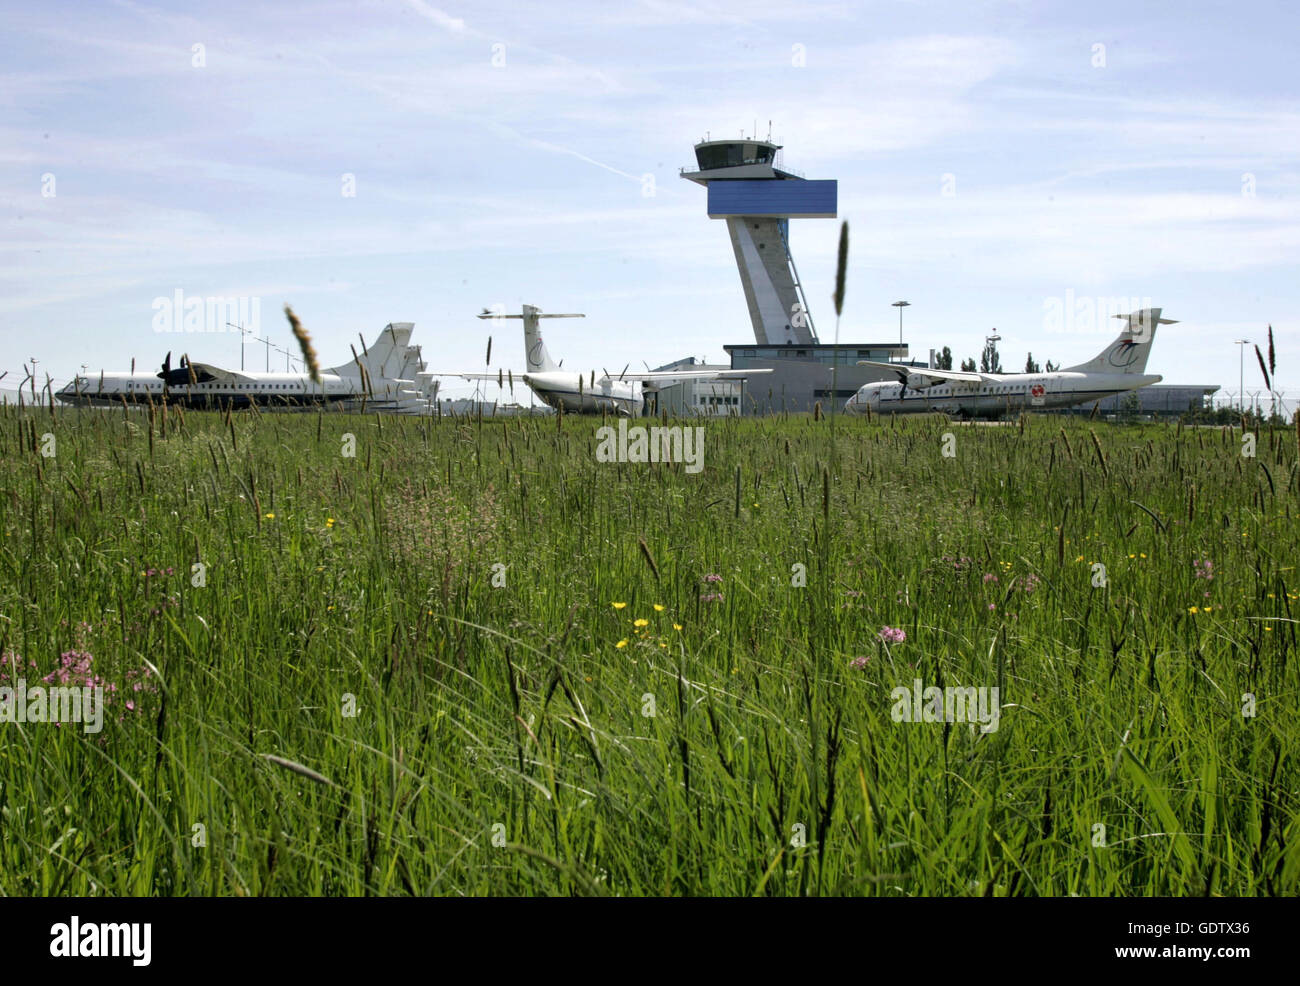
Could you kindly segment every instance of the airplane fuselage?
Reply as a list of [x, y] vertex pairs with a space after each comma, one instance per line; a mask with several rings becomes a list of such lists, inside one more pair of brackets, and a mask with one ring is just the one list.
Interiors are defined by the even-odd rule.
[[522, 378], [540, 399], [552, 407], [571, 413], [599, 413], [606, 412], [633, 417], [640, 416], [644, 401], [637, 384], [600, 380], [601, 374], [596, 374], [593, 387], [593, 374], [581, 374], [574, 372], [552, 370], [525, 373]]
[[1162, 376], [1127, 373], [1108, 374], [1062, 371], [1050, 373], [998, 375], [996, 380], [975, 382], [949, 381], [922, 387], [906, 386], [897, 382], [882, 382], [865, 385], [845, 405], [845, 412], [887, 414], [940, 412], [954, 417], [977, 418], [994, 418], [1027, 410], [1059, 408], [1088, 403], [1160, 382]]
[[155, 373], [107, 373], [79, 376], [54, 395], [62, 402], [84, 406], [110, 406], [122, 404], [166, 404], [198, 409], [241, 409], [254, 405], [280, 408], [309, 407], [351, 400], [360, 401], [364, 396], [360, 381], [324, 372], [318, 385], [308, 375], [292, 373], [245, 373], [246, 380], [164, 385]]

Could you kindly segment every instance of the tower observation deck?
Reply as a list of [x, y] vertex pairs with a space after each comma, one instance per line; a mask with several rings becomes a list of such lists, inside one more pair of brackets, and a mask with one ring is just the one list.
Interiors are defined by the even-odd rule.
[[809, 180], [783, 167], [779, 160], [781, 145], [766, 140], [740, 138], [736, 140], [705, 140], [695, 145], [697, 171], [682, 170], [681, 176], [708, 188], [708, 217], [726, 221], [758, 345], [815, 345], [818, 340], [789, 247], [788, 227], [790, 218], [835, 218], [837, 213], [837, 182], [833, 180]]

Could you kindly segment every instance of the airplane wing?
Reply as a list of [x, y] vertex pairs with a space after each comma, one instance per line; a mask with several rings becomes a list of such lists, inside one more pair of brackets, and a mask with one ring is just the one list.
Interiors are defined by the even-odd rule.
[[471, 372], [461, 371], [422, 371], [417, 373], [417, 377], [422, 379], [448, 377], [455, 377], [470, 381], [488, 380], [495, 381], [506, 378], [510, 375], [505, 371], [490, 372], [476, 371]]
[[216, 381], [222, 383], [254, 382], [256, 378], [240, 372], [228, 370], [214, 365], [195, 362], [188, 362], [188, 369], [192, 370], [197, 381], [202, 382]]
[[745, 370], [715, 370], [675, 371], [628, 372], [615, 375], [611, 374], [598, 379], [598, 382], [628, 382], [632, 381], [647, 382], [669, 382], [681, 380], [713, 380], [736, 379], [774, 372], [769, 368]]
[[856, 364], [873, 367], [893, 373], [906, 385], [910, 376], [922, 376], [937, 382], [943, 381], [977, 383], [988, 381], [995, 381], [996, 377], [975, 372], [945, 370], [905, 366], [901, 364], [859, 360]]

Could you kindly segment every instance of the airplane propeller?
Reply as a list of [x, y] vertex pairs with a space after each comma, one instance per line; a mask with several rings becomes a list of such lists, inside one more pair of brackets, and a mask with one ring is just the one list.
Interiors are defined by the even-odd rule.
[[901, 401], [904, 397], [907, 389], [907, 372], [902, 370], [896, 370], [895, 373], [898, 376], [901, 386], [898, 399]]
[[[183, 354], [177, 367], [173, 369], [171, 361], [171, 352], [169, 351], [164, 360], [161, 370], [156, 376], [163, 381], [165, 390], [174, 386], [194, 385], [201, 382], [190, 364], [187, 354]], [[203, 380], [211, 379], [209, 375], [205, 373]]]

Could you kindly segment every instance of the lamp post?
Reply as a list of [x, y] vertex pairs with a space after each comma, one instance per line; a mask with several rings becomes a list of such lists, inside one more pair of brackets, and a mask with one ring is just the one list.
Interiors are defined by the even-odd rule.
[[1239, 410], [1244, 413], [1244, 345], [1250, 343], [1250, 340], [1244, 339], [1238, 339], [1233, 342], [1239, 345]]
[[900, 326], [900, 347], [903, 343], [903, 308], [910, 306], [910, 302], [903, 300], [893, 302], [891, 306], [899, 308]]

